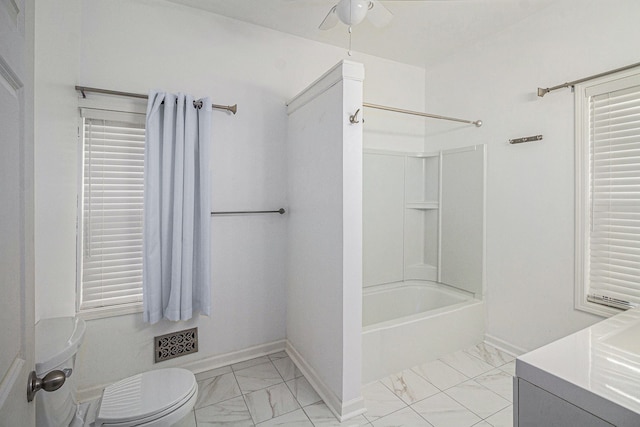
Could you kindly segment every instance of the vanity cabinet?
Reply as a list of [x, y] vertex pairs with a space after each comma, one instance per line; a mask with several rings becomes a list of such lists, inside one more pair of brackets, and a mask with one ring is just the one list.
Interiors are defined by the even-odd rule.
[[518, 357], [516, 361], [516, 370], [514, 380], [514, 426], [519, 427], [640, 427], [640, 352], [636, 343], [640, 336], [640, 307], [626, 311]]
[[568, 402], [555, 395], [524, 380], [514, 377], [514, 427], [539, 427], [543, 426], [566, 427], [610, 427], [615, 425], [605, 421], [591, 413]]

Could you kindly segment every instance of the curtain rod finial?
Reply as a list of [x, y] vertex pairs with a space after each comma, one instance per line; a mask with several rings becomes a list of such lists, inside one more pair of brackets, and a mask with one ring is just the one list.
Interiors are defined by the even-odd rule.
[[483, 124], [482, 120], [478, 120], [474, 122], [474, 123], [476, 127], [481, 127]]
[[538, 97], [542, 97], [547, 93], [549, 92], [549, 89], [538, 88], [537, 91], [537, 95]]

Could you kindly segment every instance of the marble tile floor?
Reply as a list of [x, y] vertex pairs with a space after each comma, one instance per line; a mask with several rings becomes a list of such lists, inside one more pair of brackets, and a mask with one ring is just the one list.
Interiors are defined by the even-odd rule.
[[342, 423], [338, 422], [321, 399], [285, 353], [281, 352], [198, 374], [199, 396], [194, 409], [190, 415], [177, 425], [180, 427], [233, 426], [265, 427], [276, 426], [353, 426], [392, 427], [400, 426], [417, 427], [499, 427], [512, 426], [512, 377], [516, 368], [514, 358], [485, 344], [479, 345], [403, 371], [362, 387], [367, 410], [365, 414]]

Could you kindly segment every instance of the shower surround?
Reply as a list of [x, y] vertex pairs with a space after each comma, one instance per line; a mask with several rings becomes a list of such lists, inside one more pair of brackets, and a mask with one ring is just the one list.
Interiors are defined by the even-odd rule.
[[485, 331], [483, 295], [484, 291], [485, 179], [486, 147], [481, 144], [458, 149], [427, 153], [371, 149], [364, 150], [363, 222], [364, 226], [363, 247], [363, 384], [411, 367], [425, 360], [435, 360], [443, 355], [482, 343]]

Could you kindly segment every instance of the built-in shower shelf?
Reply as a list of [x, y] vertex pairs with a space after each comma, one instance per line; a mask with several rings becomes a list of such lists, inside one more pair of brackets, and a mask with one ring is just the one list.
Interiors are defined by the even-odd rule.
[[424, 263], [420, 263], [416, 264], [405, 265], [405, 274], [404, 276], [405, 280], [429, 280], [433, 281], [437, 280], [437, 267], [433, 265]]
[[406, 208], [426, 210], [436, 209], [440, 208], [438, 202], [432, 201], [425, 201], [423, 202], [416, 202], [406, 203]]
[[439, 152], [413, 152], [411, 153], [407, 153], [407, 157], [420, 158], [438, 158], [440, 154]]

